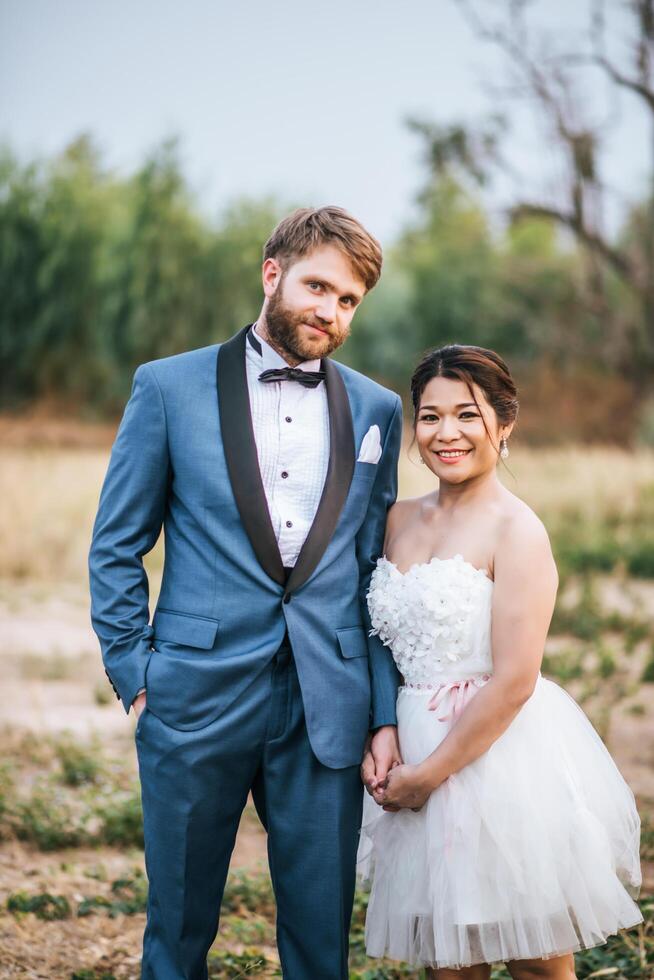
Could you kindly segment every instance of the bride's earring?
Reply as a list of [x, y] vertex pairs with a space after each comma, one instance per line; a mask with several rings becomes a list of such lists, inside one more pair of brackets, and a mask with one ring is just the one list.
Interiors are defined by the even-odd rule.
[[420, 455], [420, 463], [424, 465], [425, 465], [425, 461], [421, 454]]
[[509, 457], [509, 453], [508, 443], [506, 438], [502, 438], [500, 445], [500, 456], [503, 460]]

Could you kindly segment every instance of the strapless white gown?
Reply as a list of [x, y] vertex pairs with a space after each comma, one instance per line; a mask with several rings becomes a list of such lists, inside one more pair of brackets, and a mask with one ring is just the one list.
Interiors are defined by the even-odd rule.
[[[481, 757], [452, 776], [434, 792], [420, 812], [384, 813], [366, 793], [359, 856], [360, 875], [372, 879], [366, 926], [367, 953], [375, 957], [387, 956], [413, 964], [455, 968], [479, 963], [554, 956], [603, 943], [609, 935], [643, 921], [634, 898], [640, 886], [639, 844], [640, 824], [633, 795], [594, 729], [572, 698], [556, 684], [539, 676], [534, 692], [504, 734]], [[368, 599], [373, 630], [389, 646], [405, 682], [397, 701], [399, 741], [405, 763], [418, 764], [440, 744], [459, 713], [493, 674], [490, 639], [492, 580], [459, 556], [415, 565], [404, 574], [382, 557], [373, 574]]]

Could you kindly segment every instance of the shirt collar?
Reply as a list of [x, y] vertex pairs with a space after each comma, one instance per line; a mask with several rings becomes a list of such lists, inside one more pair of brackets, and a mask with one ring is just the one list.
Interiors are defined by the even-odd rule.
[[[248, 333], [248, 339], [249, 343], [247, 345], [248, 355], [261, 358], [261, 370], [277, 369], [289, 366], [282, 356], [267, 343], [257, 332], [255, 322]], [[321, 362], [319, 358], [298, 363], [297, 368], [304, 371], [318, 371], [321, 367]], [[257, 351], [256, 345], [260, 346], [260, 351]]]

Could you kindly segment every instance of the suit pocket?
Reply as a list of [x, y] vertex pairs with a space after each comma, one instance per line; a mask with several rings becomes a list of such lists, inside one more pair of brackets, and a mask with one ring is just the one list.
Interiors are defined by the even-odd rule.
[[[148, 712], [147, 703], [143, 708], [136, 722], [134, 733], [136, 739], [140, 736], [140, 735], [144, 720], [145, 720], [145, 716]], [[146, 697], [147, 699], [147, 692]]]
[[204, 649], [213, 649], [219, 624], [218, 620], [193, 615], [158, 609], [155, 614], [153, 622], [155, 645], [157, 640], [174, 642], [182, 646]]
[[339, 645], [342, 657], [346, 659], [352, 659], [366, 657], [368, 654], [368, 648], [364, 628], [358, 626], [335, 631]]

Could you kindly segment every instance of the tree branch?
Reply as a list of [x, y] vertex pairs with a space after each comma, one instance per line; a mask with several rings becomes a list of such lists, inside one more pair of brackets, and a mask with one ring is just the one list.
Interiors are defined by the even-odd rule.
[[629, 259], [620, 251], [609, 244], [602, 236], [586, 227], [574, 213], [568, 213], [551, 206], [534, 203], [524, 202], [513, 206], [509, 212], [512, 220], [528, 217], [548, 218], [572, 230], [576, 236], [598, 255], [622, 278], [633, 287], [636, 277], [635, 271]]
[[[643, 57], [642, 52], [639, 60], [641, 64], [641, 78], [630, 77], [618, 69], [606, 55], [604, 42], [606, 30], [605, 6], [603, 0], [595, 0], [593, 7], [591, 33], [593, 52], [590, 62], [601, 68], [618, 87], [625, 89], [642, 98], [650, 110], [654, 113], [654, 91], [648, 84], [648, 59]], [[645, 37], [645, 26], [643, 22], [640, 43], [646, 49], [649, 38]]]

